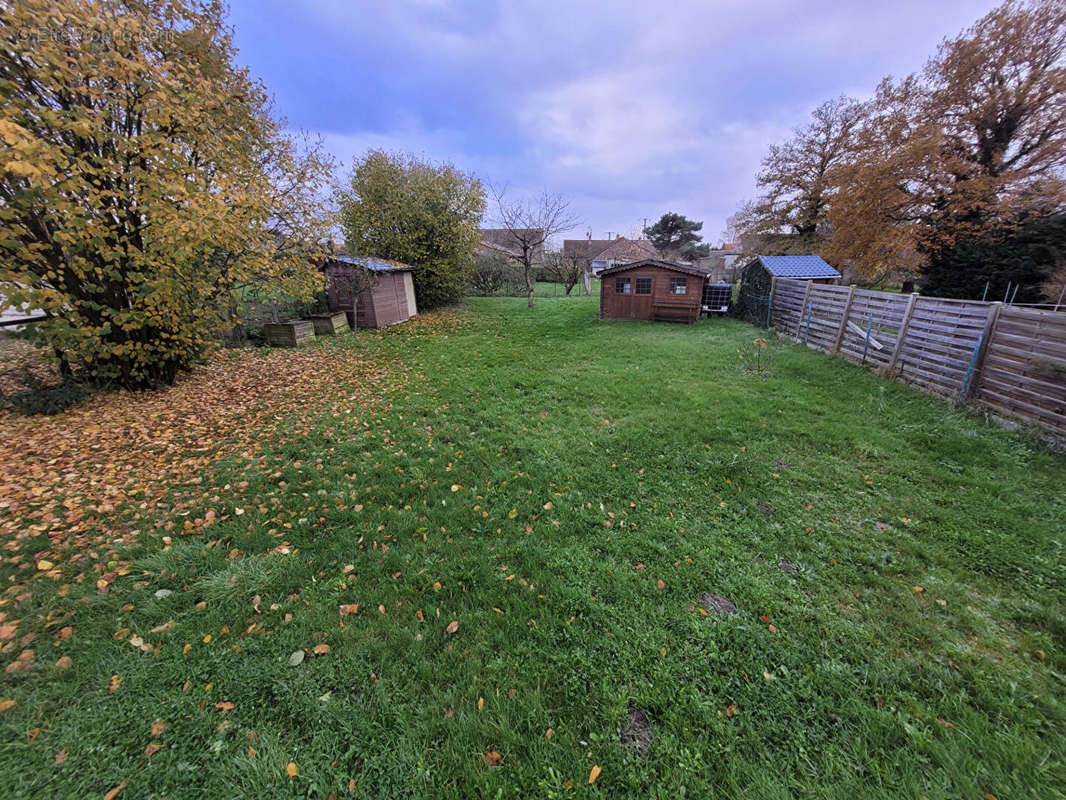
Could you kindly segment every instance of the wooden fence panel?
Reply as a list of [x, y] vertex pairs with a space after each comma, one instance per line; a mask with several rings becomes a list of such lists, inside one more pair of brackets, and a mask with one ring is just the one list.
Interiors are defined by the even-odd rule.
[[800, 320], [806, 288], [806, 282], [802, 281], [779, 278], [775, 285], [771, 318], [771, 326], [779, 330], [795, 330]]
[[962, 390], [974, 363], [975, 351], [979, 350], [982, 335], [992, 304], [985, 302], [949, 300], [939, 298], [919, 297], [916, 302], [895, 370], [895, 378], [922, 386], [927, 391], [955, 400]]
[[773, 327], [787, 337], [871, 368], [883, 368], [887, 373], [922, 390], [960, 403], [968, 399], [999, 417], [1035, 423], [1059, 437], [1066, 436], [1066, 311], [1020, 307], [995, 303], [896, 294], [778, 278], [770, 316]]
[[846, 307], [850, 291], [848, 287], [832, 285], [815, 284], [811, 286], [803, 316], [800, 322], [800, 338], [810, 346], [828, 353], [834, 352], [838, 333]]
[[981, 375], [974, 397], [976, 403], [1001, 416], [1026, 420], [1059, 432], [1066, 432], [1066, 313], [1007, 306], [1001, 309], [999, 317], [991, 333]]
[[[857, 289], [854, 293], [848, 321], [841, 341], [840, 354], [849, 361], [874, 367], [887, 366], [895, 348], [910, 296], [891, 293]], [[870, 332], [869, 343], [864, 333], [868, 327]]]

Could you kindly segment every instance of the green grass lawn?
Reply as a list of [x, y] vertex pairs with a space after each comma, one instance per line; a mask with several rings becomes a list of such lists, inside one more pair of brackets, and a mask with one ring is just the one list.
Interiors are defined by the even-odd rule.
[[[316, 424], [293, 427], [257, 455], [233, 456], [204, 474], [198, 512], [144, 515], [131, 569], [101, 594], [93, 584], [41, 580], [13, 613], [36, 635], [37, 667], [5, 674], [1, 696], [17, 701], [1, 713], [0, 794], [7, 798], [98, 797], [122, 785], [118, 798], [435, 797], [1057, 798], [1066, 796], [1064, 691], [1066, 462], [1030, 440], [833, 358], [770, 340], [770, 370], [744, 369], [763, 331], [719, 318], [688, 326], [598, 321], [595, 296], [539, 300], [531, 312], [521, 299], [476, 299], [458, 317], [325, 343], [339, 361], [367, 354], [403, 359], [409, 378], [375, 414], [346, 414], [331, 396]], [[735, 616], [705, 613], [708, 592], [736, 603]], [[184, 525], [210, 511], [209, 527]]]

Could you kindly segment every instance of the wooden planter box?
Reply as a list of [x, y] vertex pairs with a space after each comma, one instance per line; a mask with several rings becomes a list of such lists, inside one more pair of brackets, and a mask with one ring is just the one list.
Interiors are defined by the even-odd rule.
[[311, 321], [303, 320], [297, 320], [283, 323], [268, 323], [263, 325], [263, 334], [269, 344], [275, 347], [289, 347], [301, 345], [315, 339], [315, 328]]
[[346, 313], [341, 311], [325, 314], [315, 314], [308, 316], [313, 325], [315, 336], [333, 335], [338, 335], [349, 332], [350, 330]]

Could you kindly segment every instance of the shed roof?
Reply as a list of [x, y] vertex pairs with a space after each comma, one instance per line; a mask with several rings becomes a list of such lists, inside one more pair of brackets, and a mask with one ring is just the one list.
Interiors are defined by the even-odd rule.
[[827, 263], [820, 257], [815, 255], [784, 255], [780, 256], [761, 256], [757, 257], [770, 274], [776, 277], [808, 279], [831, 278], [840, 278], [842, 274]]
[[601, 277], [628, 270], [651, 267], [664, 269], [705, 278], [709, 276], [709, 271], [700, 267], [675, 263], [659, 259], [643, 259], [641, 260], [616, 265], [600, 272]]
[[326, 261], [334, 261], [362, 267], [374, 272], [391, 272], [414, 271], [414, 267], [392, 260], [361, 256], [352, 256], [341, 254], [333, 254]]

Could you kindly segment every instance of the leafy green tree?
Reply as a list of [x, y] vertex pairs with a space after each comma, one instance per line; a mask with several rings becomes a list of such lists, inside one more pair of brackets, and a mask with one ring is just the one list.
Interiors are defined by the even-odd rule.
[[677, 256], [689, 260], [693, 260], [709, 254], [709, 245], [702, 243], [702, 235], [698, 233], [704, 227], [702, 222], [691, 220], [680, 214], [667, 212], [656, 223], [647, 229], [646, 233], [654, 245], [660, 252], [672, 257]]
[[316, 197], [332, 169], [314, 141], [301, 148], [272, 115], [265, 89], [234, 63], [234, 50], [221, 3], [180, 0], [84, 2], [77, 0], [22, 0], [0, 5], [0, 224], [0, 304], [43, 311], [49, 318], [32, 329], [37, 339], [57, 353], [62, 370], [139, 389], [169, 383], [215, 340], [222, 325], [234, 323], [234, 290], [257, 281], [296, 297], [309, 297], [321, 281], [314, 266], [329, 223]]
[[922, 273], [922, 289], [927, 294], [957, 298], [980, 299], [988, 286], [988, 300], [1002, 300], [1009, 287], [1017, 287], [1010, 290], [1015, 302], [1038, 303], [1045, 299], [1044, 285], [1051, 281], [1056, 270], [1066, 264], [1066, 213], [1058, 213], [1024, 223], [1020, 229], [1007, 228], [996, 235], [987, 232], [979, 236], [958, 237], [951, 247], [931, 252], [928, 265]]
[[415, 267], [414, 282], [418, 307], [429, 309], [457, 301], [469, 283], [474, 271], [474, 254], [480, 238], [479, 223], [485, 208], [485, 193], [480, 180], [459, 170], [452, 164], [433, 164], [406, 154], [371, 149], [354, 164], [348, 186], [338, 192], [341, 224], [349, 247], [361, 254], [400, 261]]

